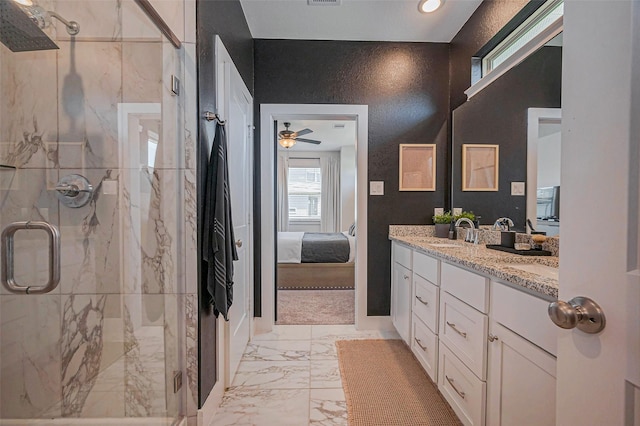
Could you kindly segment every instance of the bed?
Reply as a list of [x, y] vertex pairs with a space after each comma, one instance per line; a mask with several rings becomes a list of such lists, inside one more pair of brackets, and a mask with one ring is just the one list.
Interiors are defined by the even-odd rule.
[[278, 252], [277, 285], [278, 289], [353, 289], [355, 281], [354, 263], [355, 257], [355, 238], [347, 232], [339, 233], [278, 232]]

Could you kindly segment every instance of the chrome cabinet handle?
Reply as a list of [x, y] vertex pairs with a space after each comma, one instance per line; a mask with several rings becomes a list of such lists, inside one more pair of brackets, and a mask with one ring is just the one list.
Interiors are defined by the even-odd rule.
[[454, 380], [445, 375], [446, 380], [448, 381], [451, 386], [462, 399], [465, 399], [466, 393], [461, 391], [458, 389], [457, 388], [454, 383]]
[[414, 338], [415, 341], [418, 345], [423, 351], [427, 352], [428, 348], [422, 345], [421, 341], [417, 338]]
[[454, 323], [451, 323], [447, 321], [446, 324], [454, 330], [458, 334], [466, 339], [467, 335], [467, 333], [459, 330]]
[[239, 248], [241, 248], [243, 244], [242, 240], [238, 239], [235, 243], [235, 245]]
[[403, 275], [404, 280], [408, 280], [409, 278], [409, 276], [405, 275]]
[[[2, 270], [0, 274], [0, 281], [5, 288], [10, 292], [16, 294], [42, 294], [50, 292], [58, 286], [60, 279], [60, 233], [56, 227], [46, 222], [32, 221], [17, 222], [7, 225], [0, 236], [0, 258], [2, 266]], [[14, 237], [16, 232], [20, 230], [30, 230], [44, 230], [49, 235], [49, 278], [46, 286], [21, 286], [17, 284], [15, 280], [14, 257]]]
[[498, 336], [491, 334], [489, 334], [488, 337], [489, 342], [493, 342], [497, 340], [498, 340]]
[[567, 302], [561, 301], [556, 301], [551, 303], [548, 308], [548, 314], [552, 321], [558, 326], [565, 329], [571, 329], [575, 327], [584, 332], [590, 334], [595, 334], [603, 330], [606, 324], [606, 319], [603, 311], [597, 303], [588, 297], [575, 297]]
[[417, 295], [415, 296], [417, 300], [418, 300], [423, 304], [427, 306], [429, 305], [428, 301], [426, 301], [419, 296]]

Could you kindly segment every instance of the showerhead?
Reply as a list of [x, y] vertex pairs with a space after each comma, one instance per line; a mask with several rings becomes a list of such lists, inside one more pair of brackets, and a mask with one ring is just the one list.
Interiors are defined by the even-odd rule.
[[13, 52], [44, 50], [57, 49], [59, 48], [22, 9], [17, 3], [12, 0], [0, 0], [0, 41]]
[[41, 30], [51, 25], [51, 19], [54, 18], [61, 22], [66, 26], [67, 32], [71, 35], [76, 35], [79, 31], [79, 26], [77, 22], [73, 21], [68, 21], [55, 12], [46, 10], [41, 7], [33, 5], [31, 0], [0, 0], [0, 41], [4, 44], [11, 50], [15, 52], [41, 50], [58, 49], [58, 46]]

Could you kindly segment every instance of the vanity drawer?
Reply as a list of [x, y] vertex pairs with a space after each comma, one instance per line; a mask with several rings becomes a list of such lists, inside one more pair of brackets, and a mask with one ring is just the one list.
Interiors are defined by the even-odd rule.
[[411, 347], [414, 354], [426, 372], [436, 384], [437, 383], [438, 343], [437, 336], [414, 314], [412, 324], [412, 336]]
[[393, 255], [393, 261], [411, 270], [412, 268], [412, 250], [409, 248], [398, 243], [394, 242], [392, 247]]
[[482, 380], [486, 380], [486, 362], [485, 357], [487, 349], [488, 317], [447, 293], [442, 293], [441, 304], [439, 337], [477, 377]]
[[439, 294], [439, 288], [434, 285], [430, 282], [419, 276], [414, 273], [413, 277], [414, 295], [413, 293], [412, 312], [421, 319], [432, 332], [437, 333], [438, 329], [437, 323], [438, 321]]
[[455, 266], [443, 262], [441, 266], [441, 287], [442, 289], [484, 313], [488, 313], [489, 287], [488, 279], [482, 276]]
[[556, 357], [557, 349], [557, 328], [548, 318], [547, 310], [550, 302], [504, 284], [491, 281], [491, 315], [493, 319]]
[[413, 272], [416, 273], [433, 284], [435, 285], [439, 285], [439, 281], [438, 277], [439, 273], [439, 264], [440, 262], [436, 259], [419, 252], [415, 251], [413, 253]]
[[485, 414], [486, 388], [486, 383], [480, 380], [440, 341], [439, 354], [439, 373], [438, 388], [445, 398], [449, 403], [463, 424], [467, 425], [480, 426], [484, 424]]

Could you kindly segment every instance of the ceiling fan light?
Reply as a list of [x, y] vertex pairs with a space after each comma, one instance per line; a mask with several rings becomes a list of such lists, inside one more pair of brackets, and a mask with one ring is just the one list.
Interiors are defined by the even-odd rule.
[[421, 0], [418, 6], [419, 11], [423, 13], [430, 13], [435, 11], [441, 7], [444, 2], [444, 0]]
[[279, 140], [279, 144], [283, 147], [287, 149], [290, 148], [296, 144], [296, 143], [295, 139], [291, 138], [283, 138]]

